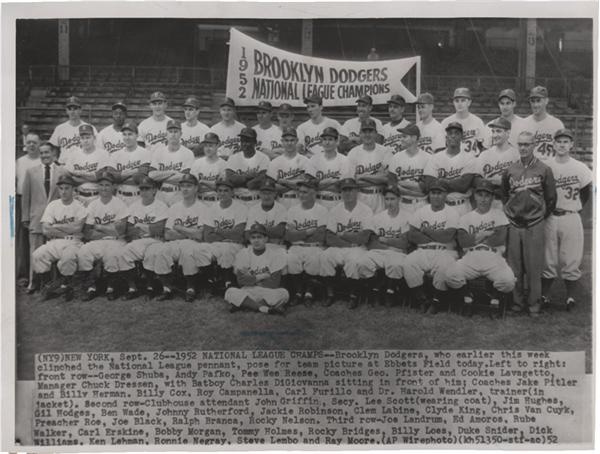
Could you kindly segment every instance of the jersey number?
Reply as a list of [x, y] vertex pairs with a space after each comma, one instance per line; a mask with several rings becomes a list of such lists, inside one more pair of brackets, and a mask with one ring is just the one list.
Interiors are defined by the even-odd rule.
[[565, 192], [565, 198], [568, 200], [575, 200], [578, 198], [579, 192], [580, 189], [576, 187], [577, 188], [570, 187], [572, 186], [568, 186], [564, 188]]

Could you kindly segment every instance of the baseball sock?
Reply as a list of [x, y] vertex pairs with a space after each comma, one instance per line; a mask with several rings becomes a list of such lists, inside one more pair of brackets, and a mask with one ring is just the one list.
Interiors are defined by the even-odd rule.
[[[547, 297], [550, 291], [553, 284], [554, 280], [553, 278], [542, 278], [542, 296]], [[567, 282], [566, 280], [565, 283]]]
[[127, 283], [129, 289], [132, 290], [137, 291], [137, 286], [135, 281], [137, 276], [137, 273], [135, 269], [130, 269], [132, 270], [125, 271], [123, 272], [123, 276]]
[[577, 287], [578, 280], [566, 280], [565, 278], [564, 282], [565, 282], [567, 298], [574, 298], [574, 294]]
[[166, 275], [156, 275], [160, 283], [161, 283], [163, 292], [171, 292], [171, 290], [169, 280], [169, 276], [168, 274]]

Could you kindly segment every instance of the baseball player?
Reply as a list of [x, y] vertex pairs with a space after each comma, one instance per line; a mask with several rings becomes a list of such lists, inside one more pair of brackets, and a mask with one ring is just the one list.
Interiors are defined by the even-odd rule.
[[341, 131], [342, 135], [347, 137], [351, 143], [351, 147], [361, 144], [360, 133], [361, 124], [364, 120], [371, 119], [376, 123], [376, 131], [381, 134], [383, 133], [383, 126], [381, 121], [371, 116], [371, 113], [373, 105], [373, 100], [371, 96], [365, 95], [356, 100], [357, 105], [356, 109], [358, 116], [350, 119], [344, 123]]
[[[508, 141], [512, 147], [516, 149], [518, 136], [524, 129], [524, 119], [513, 112], [516, 106], [516, 95], [513, 89], [503, 89], [498, 96], [498, 105], [501, 117], [509, 122], [511, 126], [510, 129], [510, 135]], [[485, 148], [489, 148], [494, 145], [492, 137], [488, 134]], [[491, 128], [491, 123], [487, 123], [488, 128]]]
[[186, 284], [185, 302], [194, 302], [196, 294], [195, 286], [199, 271], [203, 277], [207, 277], [212, 259], [212, 247], [207, 243], [203, 242], [203, 230], [208, 221], [207, 218], [209, 207], [197, 199], [198, 179], [190, 174], [184, 174], [179, 182], [183, 199], [169, 207], [165, 227], [164, 237], [166, 241], [152, 244], [147, 248], [144, 263], [145, 269], [155, 273], [162, 286], [162, 291], [158, 298], [159, 302], [174, 298], [169, 279], [173, 265], [177, 262], [182, 268]]
[[466, 153], [471, 154], [475, 157], [479, 155], [483, 148], [488, 131], [481, 119], [468, 111], [472, 102], [470, 90], [463, 87], [455, 89], [453, 97], [453, 101], [456, 112], [442, 121], [441, 125], [445, 131], [450, 123], [457, 123], [461, 124], [463, 132], [462, 145], [461, 149]]
[[233, 200], [233, 185], [227, 178], [216, 181], [217, 193], [220, 201], [214, 204], [209, 212], [204, 237], [205, 241], [212, 244], [213, 255], [216, 259], [218, 271], [214, 282], [221, 281], [225, 290], [233, 284], [235, 277], [232, 269], [237, 253], [243, 249], [244, 234], [248, 211], [245, 205], [237, 200]]
[[70, 301], [74, 295], [72, 283], [72, 277], [77, 269], [77, 251], [82, 245], [81, 241], [83, 224], [87, 214], [85, 207], [73, 197], [74, 189], [76, 183], [71, 176], [63, 174], [59, 178], [57, 182], [60, 198], [49, 203], [41, 219], [42, 230], [48, 241], [33, 252], [32, 259], [33, 271], [38, 274], [49, 273], [53, 262], [57, 262], [57, 268], [62, 278], [45, 292], [44, 299], [48, 299], [62, 294], [66, 302]]
[[294, 114], [293, 109], [291, 105], [287, 103], [281, 104], [277, 110], [278, 125], [281, 131], [286, 128], [294, 127]]
[[224, 297], [225, 301], [232, 304], [231, 313], [243, 309], [248, 309], [267, 314], [283, 314], [283, 307], [289, 299], [289, 292], [280, 286], [282, 270], [286, 267], [285, 251], [281, 249], [266, 248], [266, 244], [268, 237], [266, 229], [263, 225], [257, 224], [250, 229], [250, 246], [241, 250], [235, 257], [234, 269], [239, 287], [231, 287], [226, 290]]
[[307, 178], [298, 182], [299, 204], [292, 207], [287, 211], [286, 218], [285, 240], [290, 244], [287, 254], [287, 274], [290, 284], [290, 289], [293, 296], [290, 305], [299, 304], [302, 300], [307, 307], [312, 304], [315, 292], [314, 279], [320, 274], [320, 261], [324, 248], [328, 210], [323, 206], [316, 202], [316, 196], [318, 185], [318, 181], [312, 178]]
[[329, 307], [334, 301], [334, 293], [333, 289], [336, 273], [336, 267], [342, 266], [345, 276], [344, 287], [350, 291], [349, 302], [349, 309], [355, 309], [359, 303], [359, 281], [360, 277], [359, 270], [366, 265], [368, 258], [366, 246], [370, 236], [375, 229], [373, 222], [373, 211], [365, 204], [358, 200], [359, 192], [359, 184], [352, 178], [345, 178], [340, 183], [343, 201], [329, 212], [327, 224], [326, 241], [327, 248], [321, 255], [320, 275], [324, 277], [327, 285], [327, 298], [324, 304]]
[[420, 131], [420, 136], [418, 144], [418, 148], [430, 154], [437, 153], [445, 148], [445, 133], [444, 129], [438, 121], [433, 117], [434, 101], [433, 95], [429, 93], [421, 93], [417, 100], [417, 112], [419, 120], [417, 124]]
[[347, 175], [356, 179], [360, 189], [359, 200], [367, 205], [376, 214], [383, 209], [383, 197], [382, 190], [388, 179], [387, 172], [387, 164], [390, 153], [389, 149], [375, 142], [376, 138], [376, 123], [371, 120], [367, 120], [361, 124], [361, 136], [362, 144], [353, 148], [348, 155]]
[[253, 127], [257, 134], [257, 150], [262, 152], [272, 160], [273, 159], [281, 154], [281, 130], [278, 126], [273, 124], [272, 119], [272, 106], [270, 102], [266, 101], [260, 101], [257, 107], [257, 116], [258, 124]]
[[[491, 281], [496, 292], [507, 294], [513, 291], [516, 279], [512, 270], [504, 258], [505, 247], [509, 222], [502, 210], [492, 207], [496, 187], [490, 180], [480, 180], [475, 187], [475, 196], [476, 208], [459, 219], [457, 234], [457, 241], [464, 254], [459, 260], [446, 270], [446, 284], [453, 289], [459, 289], [464, 287], [468, 280], [483, 276]], [[492, 294], [490, 302], [491, 307], [499, 307], [500, 301], [500, 293]], [[466, 289], [463, 299], [466, 305], [473, 303], [473, 297]]]
[[120, 173], [116, 176], [116, 180], [119, 184], [117, 188], [117, 196], [128, 206], [132, 205], [135, 201], [139, 199], [139, 191], [137, 185], [134, 180], [134, 176], [140, 173], [144, 174], [148, 174], [152, 153], [138, 145], [138, 128], [135, 122], [128, 119], [121, 128], [121, 132], [125, 148], [122, 149], [110, 155], [109, 166], [117, 170]]
[[[72, 96], [67, 99], [66, 106], [66, 112], [68, 116], [68, 120], [58, 125], [54, 130], [49, 140], [52, 145], [59, 149], [58, 160], [61, 164], [65, 163], [70, 152], [79, 147], [80, 143], [79, 127], [87, 123], [81, 120], [81, 103], [79, 98]], [[98, 133], [92, 125], [92, 127], [95, 136]]]
[[189, 172], [195, 159], [193, 152], [181, 144], [181, 125], [179, 121], [173, 120], [169, 120], [167, 127], [167, 146], [160, 145], [155, 148], [150, 166], [150, 170], [148, 174], [154, 181], [162, 183], [158, 192], [157, 198], [170, 206], [182, 199], [178, 183], [184, 173]]
[[383, 127], [377, 130], [383, 135], [383, 145], [387, 148], [391, 150], [394, 155], [402, 149], [398, 132], [398, 129], [408, 125], [409, 121], [404, 118], [405, 105], [406, 103], [404, 98], [399, 95], [392, 95], [388, 102], [388, 111], [390, 119], [390, 122], [383, 125]]
[[240, 147], [240, 139], [239, 135], [246, 126], [235, 119], [236, 112], [234, 101], [230, 98], [225, 98], [220, 105], [220, 111], [221, 121], [211, 127], [210, 131], [218, 136], [221, 141], [218, 150], [219, 157], [227, 160], [235, 153], [239, 151]]
[[407, 233], [409, 229], [409, 223], [410, 213], [402, 210], [400, 206], [400, 190], [397, 185], [391, 185], [384, 189], [385, 210], [375, 215], [373, 222], [375, 233], [373, 240], [369, 242], [367, 255], [369, 260], [363, 264], [359, 271], [361, 279], [370, 279], [374, 280], [372, 288], [375, 295], [380, 297], [380, 301], [386, 300], [391, 304], [396, 302], [396, 295], [400, 295], [402, 290], [401, 281], [403, 274], [403, 265], [408, 248]]
[[523, 123], [523, 131], [528, 131], [534, 133], [535, 143], [535, 153], [538, 158], [544, 160], [550, 157], [554, 157], [555, 153], [553, 149], [554, 135], [558, 130], [565, 128], [563, 122], [547, 112], [547, 106], [549, 101], [547, 88], [541, 86], [536, 86], [530, 90], [529, 99], [532, 112], [530, 116], [526, 117]]
[[97, 181], [100, 197], [89, 204], [83, 232], [87, 242], [81, 246], [77, 253], [78, 270], [83, 274], [83, 281], [87, 287], [86, 294], [82, 299], [87, 302], [97, 296], [96, 280], [92, 273], [95, 261], [101, 260], [104, 270], [107, 274], [108, 280], [106, 295], [109, 300], [113, 300], [117, 297], [114, 288], [114, 277], [119, 270], [117, 258], [121, 250], [126, 246], [125, 237], [126, 225], [128, 214], [128, 208], [122, 200], [113, 196], [115, 177], [111, 171], [104, 169], [98, 172]]
[[191, 150], [203, 148], [200, 146], [205, 136], [210, 130], [209, 126], [199, 121], [198, 118], [200, 110], [200, 102], [198, 98], [194, 96], [190, 96], [185, 101], [183, 105], [184, 115], [186, 120], [182, 125], [182, 131], [181, 142], [183, 146]]
[[251, 128], [245, 128], [239, 133], [241, 152], [235, 154], [226, 162], [225, 171], [226, 179], [230, 181], [234, 186], [236, 199], [240, 200], [248, 207], [252, 206], [258, 201], [259, 197], [258, 191], [265, 177], [270, 161], [268, 157], [263, 153], [256, 150], [256, 131]]
[[[459, 215], [453, 207], [446, 205], [447, 188], [442, 180], [433, 180], [429, 186], [429, 204], [417, 210], [409, 222], [410, 228], [408, 234], [408, 241], [418, 248], [406, 256], [403, 268], [405, 281], [414, 294], [415, 302], [425, 310], [435, 314], [442, 298], [442, 292], [447, 290], [446, 281], [446, 274], [449, 268], [453, 266], [458, 257], [456, 250], [455, 237], [459, 219]], [[428, 301], [423, 288], [424, 273], [431, 273], [433, 281], [434, 296]]]
[[198, 178], [198, 198], [202, 201], [210, 205], [218, 201], [215, 183], [218, 178], [223, 178], [224, 176], [226, 161], [218, 156], [219, 137], [216, 134], [209, 132], [204, 137], [203, 145], [204, 155], [193, 162], [190, 173]]
[[[552, 170], [534, 155], [535, 139], [532, 133], [526, 131], [519, 134], [518, 141], [520, 161], [509, 167], [502, 175], [502, 187], [504, 199], [504, 211], [510, 222], [509, 226], [507, 259], [517, 279], [513, 295], [514, 304], [511, 309], [515, 312], [521, 312], [527, 305], [530, 316], [538, 316], [541, 309], [541, 282], [544, 265], [544, 258], [542, 253], [545, 249], [544, 221], [554, 210], [556, 203], [556, 189]], [[527, 277], [528, 295], [526, 302], [524, 298], [525, 273]]]
[[[128, 283], [128, 290], [123, 299], [130, 300], [138, 296], [139, 292], [136, 283], [136, 262], [142, 261], [145, 269], [150, 270], [154, 269], [154, 264], [148, 261], [155, 256], [146, 258], [146, 252], [149, 246], [162, 242], [168, 209], [164, 203], [156, 198], [156, 183], [148, 176], [142, 175], [137, 177], [137, 182], [141, 198], [130, 206], [126, 234], [130, 242], [118, 251], [117, 260], [119, 270]], [[148, 286], [147, 290], [152, 291], [152, 287]]]
[[348, 172], [348, 161], [347, 157], [337, 151], [339, 143], [339, 135], [337, 129], [330, 127], [326, 127], [321, 134], [321, 145], [324, 151], [315, 155], [311, 158], [309, 164], [311, 169], [307, 172], [314, 175], [318, 182], [319, 189], [316, 196], [319, 203], [326, 207], [329, 210], [341, 202], [341, 195], [339, 191], [338, 183]]
[[561, 129], [555, 133], [554, 149], [556, 153], [555, 158], [544, 161], [552, 170], [556, 184], [557, 196], [556, 207], [546, 221], [545, 226], [545, 266], [542, 275], [542, 297], [545, 303], [549, 302], [548, 295], [554, 279], [560, 276], [565, 282], [567, 296], [565, 303], [568, 311], [576, 304], [574, 295], [577, 281], [581, 278], [580, 266], [583, 254], [584, 238], [582, 222], [578, 213], [589, 198], [592, 190], [593, 174], [585, 164], [572, 158], [570, 154], [574, 144], [574, 136], [571, 130]]
[[468, 153], [461, 148], [461, 144], [463, 132], [461, 123], [455, 122], [447, 125], [446, 130], [446, 150], [430, 156], [424, 171], [425, 186], [429, 186], [435, 179], [440, 179], [445, 186], [450, 192], [445, 199], [445, 204], [455, 208], [460, 216], [472, 210], [470, 199], [472, 193], [471, 188], [474, 176], [475, 169], [473, 153]]
[[300, 144], [302, 148], [301, 154], [303, 154], [310, 158], [323, 150], [320, 143], [322, 131], [327, 127], [332, 127], [341, 132], [341, 126], [338, 121], [330, 118], [323, 115], [323, 100], [321, 96], [316, 95], [312, 95], [304, 99], [309, 117], [309, 119], [298, 126], [297, 131]]
[[65, 163], [65, 170], [69, 172], [73, 179], [78, 185], [76, 191], [77, 193], [76, 198], [86, 206], [98, 197], [98, 186], [96, 182], [96, 171], [110, 164], [110, 157], [106, 151], [96, 147], [96, 141], [94, 129], [89, 124], [83, 124], [79, 128], [81, 148], [75, 149], [69, 154]]
[[286, 215], [287, 211], [285, 206], [275, 201], [277, 194], [277, 190], [275, 182], [270, 179], [265, 179], [260, 188], [260, 202], [249, 208], [246, 224], [246, 232], [245, 239], [249, 242], [250, 228], [255, 224], [260, 224], [265, 226], [268, 238], [267, 246], [276, 247], [274, 246], [283, 247], [282, 243], [285, 232]]
[[101, 130], [97, 140], [101, 147], [110, 155], [125, 148], [125, 144], [123, 140], [122, 132], [122, 127], [126, 121], [127, 113], [127, 107], [121, 100], [112, 105], [112, 124]]
[[161, 92], [153, 92], [149, 99], [149, 105], [152, 111], [152, 115], [144, 120], [139, 125], [139, 134], [138, 139], [140, 144], [144, 146], [148, 151], [154, 152], [158, 146], [166, 144], [167, 140], [167, 125], [171, 118], [166, 115], [167, 99], [165, 95]]
[[292, 206], [298, 203], [297, 184], [300, 180], [304, 179], [305, 173], [313, 173], [310, 167], [309, 159], [305, 156], [298, 153], [297, 150], [298, 139], [296, 130], [292, 128], [288, 128], [282, 132], [281, 137], [284, 153], [272, 160], [269, 165], [266, 175], [276, 182], [276, 187], [280, 197], [280, 202], [288, 209]]
[[425, 168], [431, 155], [418, 146], [420, 135], [420, 130], [416, 124], [410, 124], [405, 127], [398, 129], [402, 151], [395, 154], [390, 157], [387, 163], [389, 171], [388, 178], [390, 185], [397, 186], [400, 192], [400, 198], [399, 202], [403, 211], [413, 213], [419, 208], [426, 204], [425, 183], [423, 177]]
[[496, 209], [502, 209], [502, 194], [501, 181], [503, 172], [509, 167], [520, 160], [520, 156], [518, 150], [512, 146], [509, 140], [511, 134], [511, 123], [502, 116], [488, 123], [491, 130], [490, 134], [492, 146], [481, 153], [474, 163], [474, 173], [476, 174], [473, 185], [477, 186], [480, 179], [484, 179], [491, 182], [495, 188], [495, 199], [491, 206]]

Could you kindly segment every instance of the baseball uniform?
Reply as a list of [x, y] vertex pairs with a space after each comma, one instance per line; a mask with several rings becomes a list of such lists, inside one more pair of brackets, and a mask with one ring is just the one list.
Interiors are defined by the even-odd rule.
[[[349, 138], [360, 138], [360, 130], [362, 121], [359, 117], [355, 117], [348, 120], [344, 123], [342, 127], [339, 131], [340, 135], [343, 135]], [[369, 117], [376, 125], [376, 129], [377, 133], [382, 134], [384, 130], [382, 122], [378, 119], [373, 117]]]
[[463, 128], [463, 136], [461, 148], [462, 151], [470, 155], [471, 153], [476, 158], [480, 153], [480, 152], [477, 142], [485, 143], [489, 130], [480, 118], [470, 112], [466, 119], [459, 118], [456, 113], [444, 119], [441, 123], [442, 129], [445, 130], [448, 125], [453, 122], [457, 122], [461, 124]]
[[410, 123], [407, 119], [402, 119], [399, 123], [394, 125], [390, 122], [380, 127], [378, 126], [377, 132], [382, 135], [384, 139], [383, 146], [391, 150], [392, 154], [398, 153], [402, 148], [400, 141], [400, 134], [397, 129], [403, 128], [409, 125]]
[[317, 200], [329, 210], [341, 202], [341, 196], [337, 187], [337, 183], [347, 174], [348, 157], [340, 153], [336, 152], [333, 158], [325, 153], [319, 153], [310, 158], [309, 162], [311, 169], [308, 173], [312, 173], [319, 182], [319, 189], [317, 193]]
[[[502, 152], [494, 145], [493, 147], [483, 151], [475, 161], [473, 166], [474, 168], [473, 173], [479, 175], [485, 179], [490, 181], [497, 187], [501, 187], [502, 173], [513, 164], [520, 160], [520, 155], [517, 149], [512, 146]], [[502, 202], [497, 196], [492, 205], [492, 208], [502, 209]]]
[[257, 134], [257, 142], [256, 149], [268, 155], [267, 151], [268, 152], [276, 148], [282, 148], [281, 140], [282, 131], [280, 127], [276, 125], [271, 125], [271, 127], [264, 129], [258, 124], [253, 127]]
[[188, 125], [188, 122], [181, 123], [182, 134], [181, 139], [181, 144], [186, 148], [191, 150], [195, 147], [201, 144], [204, 139], [205, 135], [210, 131], [210, 127], [203, 123], [199, 121], [193, 126]]
[[482, 234], [503, 226], [508, 226], [509, 222], [505, 214], [499, 209], [491, 208], [487, 213], [481, 214], [477, 210], [473, 210], [460, 218], [458, 228], [465, 231], [474, 238], [477, 244], [465, 250], [463, 257], [446, 270], [446, 282], [449, 287], [456, 289], [463, 287], [467, 281], [483, 276], [491, 281], [495, 289], [503, 293], [510, 293], [514, 288], [516, 279], [512, 270], [504, 258], [505, 246], [490, 247], [483, 243], [477, 243], [482, 239]]
[[560, 129], [564, 128], [563, 122], [557, 118], [549, 114], [541, 121], [537, 121], [533, 115], [528, 116], [523, 123], [523, 131], [531, 132], [534, 136], [535, 148], [534, 150], [535, 156], [542, 160], [554, 157], [555, 153], [553, 146], [554, 138], [554, 134]]
[[[181, 173], [187, 169], [191, 169], [195, 159], [193, 152], [184, 146], [179, 146], [178, 150], [170, 152], [166, 145], [157, 145], [153, 154], [150, 166], [158, 171], [176, 171]], [[163, 181], [157, 195], [158, 199], [163, 201], [169, 206], [182, 199], [178, 183], [177, 177], [170, 177]]]
[[[267, 175], [275, 181], [284, 180], [297, 180], [299, 176], [305, 173], [311, 173], [311, 168], [309, 164], [309, 159], [305, 156], [297, 153], [291, 158], [285, 154], [280, 155], [271, 161], [267, 170]], [[298, 197], [295, 190], [290, 190], [280, 195], [279, 201], [288, 209], [292, 206], [298, 203]]]
[[[117, 258], [120, 250], [124, 249], [126, 242], [122, 239], [118, 239], [114, 236], [108, 235], [101, 239], [90, 241], [81, 246], [77, 254], [78, 265], [79, 271], [92, 271], [95, 260], [102, 260], [103, 266], [106, 271], [111, 273], [119, 271]], [[108, 203], [104, 204], [99, 198], [91, 202], [87, 209], [87, 215], [85, 223], [91, 226], [106, 226], [113, 225], [122, 220], [128, 217], [128, 209], [124, 202], [118, 198], [112, 197]]]
[[246, 126], [236, 120], [232, 125], [225, 125], [222, 121], [210, 127], [210, 132], [217, 134], [220, 140], [220, 145], [218, 149], [218, 155], [226, 160], [234, 154], [238, 152], [240, 148], [240, 139], [238, 135]]
[[421, 192], [420, 196], [404, 194], [400, 196], [400, 202], [401, 210], [412, 213], [427, 203], [426, 195], [420, 189], [418, 185], [423, 179], [424, 170], [430, 158], [430, 154], [418, 148], [417, 154], [411, 155], [405, 150], [395, 154], [388, 160], [388, 167], [390, 172], [396, 175], [402, 194], [402, 187], [400, 183], [408, 184], [412, 187], [414, 186], [413, 190]]
[[144, 120], [139, 124], [138, 131], [139, 131], [138, 140], [144, 143], [146, 149], [153, 152], [160, 145], [166, 145], [167, 127], [167, 123], [172, 119], [165, 115], [163, 120], [158, 121], [152, 116]]
[[[251, 172], [267, 171], [271, 160], [263, 153], [257, 150], [252, 157], [246, 158], [242, 152], [234, 154], [227, 162], [225, 168], [230, 170], [239, 175], [242, 175]], [[251, 190], [244, 187], [234, 188], [234, 194], [237, 199], [243, 202], [248, 207], [254, 205], [259, 198], [259, 190]]]
[[426, 123], [423, 121], [416, 122], [420, 132], [420, 137], [418, 140], [418, 148], [430, 154], [432, 154], [440, 151], [446, 147], [445, 140], [445, 131], [441, 124], [434, 118], [431, 118], [429, 122]]
[[109, 125], [100, 131], [97, 137], [97, 145], [102, 147], [109, 155], [125, 148], [125, 144], [123, 141], [123, 136], [121, 131], [115, 129], [113, 125]]
[[[303, 271], [312, 276], [316, 276], [320, 274], [320, 263], [321, 255], [324, 251], [324, 247], [317, 243], [311, 243], [309, 237], [304, 241], [298, 241], [291, 244], [287, 253], [287, 273], [294, 275], [301, 274]], [[316, 202], [311, 209], [304, 209], [301, 204], [295, 205], [287, 211], [285, 221], [288, 227], [301, 231], [318, 228], [327, 225], [328, 211], [325, 207]]]
[[[54, 130], [49, 140], [50, 143], [56, 147], [60, 147], [60, 152], [58, 160], [61, 164], [65, 163], [69, 155], [74, 149], [79, 148], [80, 142], [79, 127], [84, 124], [89, 124], [82, 121], [76, 126], [71, 125], [68, 121], [58, 125]], [[92, 126], [94, 130], [94, 135], [98, 135], [96, 129]]]
[[218, 178], [224, 177], [224, 173], [227, 162], [223, 158], [218, 158], [214, 161], [210, 161], [206, 155], [195, 160], [191, 168], [190, 173], [195, 176], [196, 176], [199, 182], [198, 191], [198, 198], [204, 202], [210, 204], [218, 201], [217, 194], [215, 190], [210, 189], [201, 183], [211, 184], [213, 187]]
[[[69, 155], [65, 163], [65, 169], [69, 172], [83, 172], [87, 175], [95, 177], [96, 171], [110, 164], [110, 158], [108, 154], [105, 150], [97, 148], [93, 151], [88, 153], [79, 148], [74, 148]], [[77, 199], [87, 206], [92, 201], [98, 197], [98, 186], [96, 182], [87, 181], [78, 185], [76, 189], [77, 195]]]
[[[233, 200], [230, 206], [224, 209], [217, 202], [210, 207], [207, 218], [208, 225], [218, 229], [232, 229], [237, 226], [245, 223], [247, 219], [248, 211], [245, 205], [237, 200]], [[232, 267], [237, 253], [244, 248], [242, 244], [229, 241], [212, 242], [213, 252], [219, 266], [226, 269]]]
[[387, 169], [387, 162], [391, 153], [389, 149], [379, 144], [375, 144], [375, 148], [370, 151], [365, 150], [364, 145], [359, 145], [353, 148], [348, 154], [347, 176], [354, 178], [359, 182], [359, 201], [366, 204], [376, 214], [383, 209], [384, 205], [381, 185], [372, 185], [362, 181], [358, 181], [361, 177], [366, 176], [379, 175]]
[[[249, 208], [246, 224], [246, 231], [250, 231], [251, 227], [256, 223], [263, 225], [268, 229], [272, 228], [282, 223], [286, 222], [287, 209], [282, 203], [275, 202], [273, 207], [268, 211], [264, 210], [261, 203], [258, 203]], [[281, 247], [284, 247], [278, 243], [273, 243], [271, 237], [266, 245], [274, 245], [276, 244]]]
[[[426, 271], [432, 274], [434, 288], [438, 290], [446, 290], [446, 272], [455, 262], [458, 256], [456, 251], [455, 240], [446, 244], [439, 243], [434, 241], [419, 245], [417, 249], [406, 256], [403, 269], [405, 281], [410, 289], [423, 285], [423, 278]], [[459, 215], [453, 207], [445, 205], [443, 209], [438, 211], [433, 211], [430, 205], [425, 205], [417, 210], [409, 222], [410, 226], [420, 230], [426, 228], [435, 231], [458, 227]]]
[[583, 163], [573, 158], [569, 158], [567, 162], [561, 163], [552, 158], [544, 161], [551, 169], [554, 175], [557, 193], [556, 209], [547, 219], [545, 225], [545, 267], [542, 274], [543, 278], [552, 279], [560, 276], [564, 280], [578, 280], [581, 276], [580, 267], [583, 255], [584, 239], [584, 232], [579, 212], [582, 208], [579, 191], [593, 181], [593, 175], [590, 169]]
[[309, 158], [321, 152], [322, 152], [321, 141], [320, 135], [326, 127], [332, 127], [341, 132], [342, 127], [338, 121], [327, 117], [322, 117], [322, 121], [318, 124], [315, 124], [312, 119], [309, 119], [298, 126], [297, 131], [299, 142], [305, 149], [305, 155]]
[[[62, 276], [71, 276], [77, 271], [77, 253], [82, 244], [81, 240], [82, 234], [80, 231], [78, 234], [61, 238], [51, 239], [33, 252], [32, 259], [32, 264], [34, 272], [39, 274], [49, 272], [51, 269], [52, 263], [57, 261], [57, 266], [58, 270]], [[60, 228], [61, 225], [66, 225], [81, 222], [86, 218], [87, 214], [85, 207], [79, 201], [74, 200], [66, 206], [61, 199], [50, 202], [47, 206], [41, 219], [41, 223], [50, 226]]]
[[[124, 148], [110, 155], [109, 165], [120, 172], [136, 169], [145, 164], [149, 165], [152, 160], [152, 152], [143, 148], [138, 146], [135, 150], [131, 151]], [[139, 190], [133, 179], [133, 175], [121, 183], [118, 187], [117, 191], [117, 195], [128, 207], [139, 198]]]

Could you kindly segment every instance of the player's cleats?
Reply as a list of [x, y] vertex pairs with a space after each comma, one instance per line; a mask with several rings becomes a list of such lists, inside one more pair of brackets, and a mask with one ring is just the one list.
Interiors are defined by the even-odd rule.
[[438, 308], [440, 304], [440, 300], [436, 298], [433, 298], [429, 307], [427, 313], [434, 315], [438, 312]]
[[170, 290], [165, 290], [167, 291], [163, 291], [158, 297], [157, 300], [160, 301], [165, 301], [173, 299], [173, 292]]
[[355, 294], [350, 294], [349, 299], [348, 309], [353, 310], [357, 308], [359, 304], [359, 299], [357, 295]]
[[303, 294], [298, 292], [293, 294], [288, 305], [293, 307], [294, 306], [298, 305], [302, 302]]
[[109, 301], [114, 301], [117, 297], [116, 293], [112, 287], [107, 287], [106, 292], [106, 296]]
[[545, 296], [542, 296], [541, 299], [541, 305], [542, 309], [546, 309], [549, 308], [550, 304], [550, 299]]
[[130, 300], [134, 299], [138, 296], [138, 292], [137, 289], [131, 288], [129, 288], [129, 289], [125, 295], [123, 295], [122, 299], [125, 300]]
[[490, 301], [490, 306], [493, 308], [499, 308], [500, 304], [500, 300], [497, 298], [492, 298]]
[[92, 287], [91, 287], [89, 288], [88, 288], [84, 296], [82, 297], [82, 301], [90, 301], [94, 299], [97, 296], [97, 292], [96, 288]]
[[323, 300], [322, 305], [324, 307], [329, 307], [334, 304], [335, 300], [335, 297], [332, 295], [328, 296], [327, 296], [325, 300]]
[[569, 311], [573, 308], [576, 302], [574, 298], [572, 297], [568, 297], [565, 303], [566, 305], [566, 310]]
[[190, 303], [194, 301], [196, 296], [196, 293], [194, 289], [189, 288], [189, 289], [186, 290], [185, 297], [185, 302], [190, 302]]
[[312, 293], [308, 291], [304, 293], [303, 300], [305, 306], [310, 307], [313, 305], [314, 298]]

